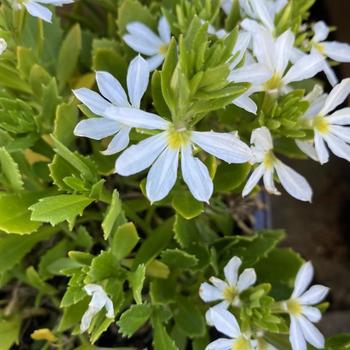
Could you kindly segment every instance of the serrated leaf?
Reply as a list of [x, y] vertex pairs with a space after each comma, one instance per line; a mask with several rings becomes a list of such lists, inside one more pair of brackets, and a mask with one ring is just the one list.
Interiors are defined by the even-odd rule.
[[166, 349], [169, 350], [179, 350], [174, 341], [169, 335], [165, 327], [160, 320], [158, 316], [155, 321], [153, 323], [154, 333], [153, 342], [153, 346], [154, 350], [162, 350]]
[[183, 247], [187, 247], [189, 246], [198, 240], [198, 234], [195, 222], [194, 220], [188, 220], [184, 219], [181, 215], [177, 214], [175, 220], [174, 227], [173, 229], [175, 233], [175, 238], [178, 243]]
[[133, 272], [129, 272], [128, 277], [129, 283], [132, 290], [134, 299], [137, 304], [142, 304], [142, 291], [146, 275], [146, 270], [145, 265], [139, 265], [137, 269]]
[[136, 245], [140, 239], [137, 232], [134, 224], [130, 222], [130, 223], [125, 224], [118, 227], [117, 231], [113, 237], [111, 247], [112, 252], [118, 260], [120, 260], [128, 256]]
[[162, 261], [167, 265], [172, 268], [176, 268], [185, 269], [193, 267], [198, 263], [198, 259], [193, 255], [187, 253], [187, 252], [177, 249], [168, 249], [164, 251], [163, 251], [161, 255]]
[[4, 182], [5, 186], [11, 190], [17, 192], [23, 190], [23, 184], [22, 177], [18, 165], [12, 157], [3, 146], [0, 150], [0, 181]]
[[7, 320], [4, 319], [0, 320], [0, 350], [9, 350], [15, 344], [19, 344], [19, 338], [21, 325], [21, 321], [20, 317], [12, 317], [11, 319]]
[[186, 219], [189, 220], [194, 218], [201, 214], [204, 210], [204, 206], [202, 202], [197, 201], [190, 193], [187, 189], [185, 190], [176, 190], [173, 195], [172, 204], [175, 210], [182, 216]]
[[214, 181], [214, 187], [216, 192], [230, 192], [236, 189], [243, 184], [247, 177], [249, 173], [251, 167], [249, 163], [243, 164], [229, 164], [223, 163], [218, 167]]
[[53, 135], [63, 144], [69, 147], [75, 138], [73, 131], [77, 123], [78, 119], [78, 109], [74, 105], [66, 104], [62, 104], [57, 107], [56, 116], [54, 126], [54, 130]]

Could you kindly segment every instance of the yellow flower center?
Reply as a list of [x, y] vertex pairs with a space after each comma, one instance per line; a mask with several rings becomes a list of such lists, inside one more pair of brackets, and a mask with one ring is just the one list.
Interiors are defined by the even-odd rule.
[[323, 44], [319, 43], [315, 43], [314, 46], [317, 51], [321, 54], [324, 54], [325, 52], [325, 46]]
[[299, 301], [295, 299], [292, 299], [287, 302], [287, 306], [288, 312], [292, 315], [296, 316], [300, 316], [302, 313], [302, 306]]
[[232, 345], [232, 350], [251, 350], [251, 343], [245, 338], [241, 336], [234, 341]]
[[233, 287], [228, 287], [224, 289], [223, 294], [224, 299], [231, 304], [232, 304], [237, 295], [236, 289]]
[[164, 44], [160, 46], [159, 51], [160, 54], [165, 57], [167, 53], [169, 46], [168, 44]]
[[275, 72], [271, 79], [267, 82], [265, 84], [265, 88], [268, 90], [277, 90], [281, 87], [282, 83], [281, 77], [280, 74], [276, 73]]
[[267, 152], [264, 158], [264, 161], [263, 161], [265, 168], [270, 169], [272, 169], [274, 165], [275, 159], [275, 157], [272, 151], [268, 152]]
[[329, 124], [326, 119], [322, 116], [316, 116], [313, 121], [313, 125], [316, 130], [320, 133], [323, 134], [327, 134], [329, 131]]
[[169, 148], [174, 149], [178, 149], [186, 145], [190, 142], [191, 132], [184, 128], [181, 128], [177, 129], [173, 127], [168, 130], [168, 144]]

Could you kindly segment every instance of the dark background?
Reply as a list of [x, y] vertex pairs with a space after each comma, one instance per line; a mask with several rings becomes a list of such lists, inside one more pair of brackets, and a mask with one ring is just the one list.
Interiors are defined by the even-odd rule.
[[[291, 246], [299, 252], [304, 258], [313, 262], [316, 270], [315, 282], [331, 287], [330, 301], [332, 305], [319, 326], [325, 335], [332, 335], [338, 332], [350, 332], [350, 191], [350, 163], [344, 160], [333, 157], [330, 163], [323, 166], [311, 161], [302, 161], [288, 162], [291, 166], [302, 174], [308, 179], [314, 190], [314, 196], [312, 205], [297, 201], [287, 195], [271, 198], [273, 228], [285, 228], [288, 233], [288, 238], [285, 242], [286, 246]], [[333, 25], [337, 27], [337, 32], [333, 33], [330, 39], [350, 43], [350, 0], [317, 0], [312, 15], [313, 20], [325, 20], [328, 25]], [[339, 79], [350, 77], [350, 64], [342, 64], [336, 68]]]

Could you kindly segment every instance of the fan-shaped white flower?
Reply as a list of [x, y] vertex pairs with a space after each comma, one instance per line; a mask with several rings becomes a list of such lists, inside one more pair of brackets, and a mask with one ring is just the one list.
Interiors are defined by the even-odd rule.
[[158, 29], [159, 35], [156, 35], [151, 29], [141, 22], [133, 22], [128, 24], [126, 28], [127, 28], [128, 33], [123, 36], [123, 41], [134, 50], [139, 53], [150, 57], [147, 61], [149, 65], [149, 70], [153, 71], [161, 65], [165, 58], [171, 38], [171, 31], [167, 20], [164, 16], [159, 19]]
[[103, 118], [91, 118], [81, 121], [76, 127], [74, 133], [78, 136], [87, 137], [96, 140], [100, 140], [109, 136], [115, 135], [104, 154], [109, 155], [117, 153], [121, 151], [127, 147], [129, 143], [129, 134], [131, 129], [129, 126], [110, 118], [105, 113], [106, 109], [113, 106], [123, 107], [126, 118], [130, 118], [139, 111], [141, 100], [148, 86], [149, 80], [149, 72], [147, 63], [140, 55], [130, 62], [127, 77], [127, 83], [129, 99], [120, 82], [107, 72], [97, 72], [96, 75], [97, 84], [102, 96], [97, 93], [86, 88], [82, 88], [74, 91], [75, 96], [95, 114]]
[[311, 263], [307, 261], [301, 268], [298, 273], [296, 278], [294, 290], [290, 299], [284, 303], [285, 310], [289, 313], [291, 321], [290, 328], [290, 340], [293, 350], [307, 350], [307, 342], [318, 349], [324, 349], [325, 341], [323, 336], [313, 324], [320, 321], [322, 316], [320, 310], [313, 306], [322, 302], [329, 292], [329, 288], [321, 285], [315, 285], [308, 289], [315, 273]]
[[37, 17], [47, 22], [51, 22], [52, 18], [52, 13], [49, 9], [42, 5], [46, 5], [61, 6], [66, 4], [70, 4], [74, 2], [74, 0], [23, 0], [19, 1], [15, 1], [14, 6], [14, 7], [18, 9], [22, 8], [22, 4], [26, 9], [32, 16]]
[[195, 145], [212, 155], [228, 163], [244, 163], [250, 160], [251, 154], [249, 147], [233, 134], [228, 133], [202, 132], [192, 131], [183, 126], [177, 127], [157, 115], [140, 111], [130, 113], [130, 109], [111, 107], [106, 112], [107, 117], [132, 127], [160, 130], [163, 131], [142, 141], [138, 144], [132, 146], [123, 152], [117, 161], [115, 171], [122, 176], [127, 176], [138, 173], [151, 166], [147, 178], [146, 193], [151, 202], [158, 201], [166, 197], [176, 182], [179, 159], [181, 154], [181, 167], [183, 179], [189, 188], [193, 196], [199, 201], [208, 202], [213, 192], [213, 184], [206, 166], [197, 158], [193, 156], [193, 149]]
[[224, 309], [213, 308], [208, 311], [210, 318], [213, 322], [213, 324], [217, 330], [227, 336], [229, 338], [221, 338], [214, 341], [207, 346], [205, 350], [253, 350], [254, 348], [253, 344], [249, 336], [242, 333], [239, 325], [234, 315], [228, 311]]
[[89, 284], [84, 287], [85, 292], [90, 296], [93, 296], [89, 304], [88, 309], [82, 317], [80, 329], [82, 333], [88, 330], [92, 321], [93, 317], [96, 316], [104, 307], [106, 310], [106, 318], [115, 318], [113, 303], [104, 290], [101, 286], [94, 284]]
[[3, 53], [7, 48], [7, 42], [2, 38], [0, 38], [0, 55], [4, 54]]
[[[314, 32], [314, 36], [311, 41], [312, 47], [316, 50], [322, 55], [331, 59], [337, 62], [350, 62], [350, 45], [345, 43], [325, 41], [329, 35], [330, 31], [329, 27], [322, 21], [318, 21], [320, 22], [315, 23], [313, 27]], [[324, 71], [330, 83], [334, 86], [339, 82], [334, 72], [329, 63], [325, 61]]]
[[252, 173], [248, 181], [243, 190], [243, 196], [247, 196], [252, 191], [262, 177], [267, 191], [272, 194], [279, 195], [280, 193], [277, 189], [274, 182], [274, 174], [276, 172], [281, 184], [290, 195], [302, 201], [307, 201], [311, 202], [312, 194], [312, 190], [305, 178], [283, 163], [278, 159], [276, 157], [273, 152], [273, 140], [270, 132], [265, 126], [254, 130], [251, 136], [251, 140], [253, 157], [253, 163], [259, 164]]
[[326, 146], [337, 156], [350, 161], [350, 128], [346, 125], [350, 125], [350, 108], [344, 108], [335, 112], [330, 114], [334, 109], [343, 103], [350, 93], [350, 79], [345, 79], [333, 89], [329, 95], [321, 95], [312, 101], [311, 105], [304, 117], [306, 122], [314, 131], [314, 147], [306, 142], [300, 141], [298, 143], [299, 147], [308, 155], [312, 158], [315, 159], [312, 155], [316, 152], [317, 158], [321, 164], [327, 163], [329, 159], [329, 152]]

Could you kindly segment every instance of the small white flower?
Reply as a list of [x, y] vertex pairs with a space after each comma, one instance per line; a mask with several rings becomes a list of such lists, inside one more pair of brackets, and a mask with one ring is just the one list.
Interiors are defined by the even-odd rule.
[[[314, 34], [315, 34], [311, 41], [312, 47], [325, 57], [331, 58], [333, 60], [337, 62], [350, 62], [350, 45], [345, 43], [335, 42], [326, 41], [330, 31], [329, 27], [323, 21], [319, 21], [313, 25]], [[325, 61], [324, 71], [330, 83], [334, 86], [339, 82], [334, 72], [329, 63]]]
[[61, 6], [66, 4], [70, 4], [74, 2], [74, 0], [23, 0], [20, 2], [16, 1], [15, 4], [15, 8], [19, 9], [22, 8], [22, 4], [26, 9], [32, 16], [37, 17], [47, 22], [51, 22], [52, 18], [52, 12], [44, 6], [41, 5], [41, 4], [57, 6]]
[[335, 112], [330, 114], [334, 109], [343, 103], [350, 93], [350, 79], [345, 79], [333, 89], [329, 95], [321, 95], [313, 100], [309, 109], [304, 116], [305, 120], [314, 130], [314, 148], [305, 141], [299, 141], [298, 145], [306, 154], [315, 159], [312, 155], [316, 152], [316, 159], [322, 164], [329, 162], [329, 153], [326, 144], [332, 152], [339, 157], [350, 161], [350, 128], [347, 126], [350, 125], [350, 108], [344, 108]]
[[322, 316], [320, 310], [313, 306], [322, 302], [329, 292], [329, 288], [321, 285], [314, 285], [308, 289], [315, 273], [311, 263], [307, 261], [301, 268], [298, 273], [296, 278], [294, 290], [290, 299], [283, 304], [286, 310], [290, 315], [291, 322], [290, 327], [290, 340], [293, 350], [307, 350], [307, 342], [318, 349], [323, 349], [325, 344], [325, 340], [323, 336], [313, 324], [319, 322]]
[[213, 284], [203, 283], [201, 284], [199, 294], [204, 302], [211, 302], [222, 301], [219, 306], [226, 309], [232, 305], [237, 306], [240, 304], [239, 295], [250, 287], [256, 283], [256, 274], [253, 268], [246, 269], [239, 275], [239, 269], [242, 263], [241, 259], [237, 257], [233, 257], [224, 268], [225, 281], [212, 276], [209, 281]]
[[153, 71], [161, 65], [165, 58], [171, 38], [171, 33], [169, 25], [166, 18], [164, 16], [159, 20], [158, 29], [159, 35], [156, 35], [151, 29], [141, 22], [133, 22], [128, 24], [126, 28], [128, 32], [123, 38], [127, 45], [137, 52], [150, 57], [147, 61], [149, 65], [149, 70]]
[[217, 330], [227, 336], [229, 338], [222, 338], [218, 339], [211, 343], [206, 347], [206, 350], [254, 350], [253, 344], [250, 338], [246, 335], [242, 333], [239, 325], [234, 315], [224, 309], [213, 308], [208, 311], [210, 315], [210, 318], [213, 322], [213, 324]]
[[0, 55], [2, 55], [7, 48], [7, 42], [2, 38], [0, 38]]
[[243, 196], [247, 196], [254, 188], [262, 177], [267, 191], [272, 194], [279, 195], [280, 193], [277, 189], [274, 182], [274, 174], [276, 172], [281, 184], [290, 195], [302, 201], [307, 201], [311, 202], [312, 194], [312, 190], [306, 179], [276, 158], [273, 152], [273, 141], [270, 131], [264, 126], [253, 131], [251, 138], [253, 157], [253, 162], [259, 164], [252, 173], [246, 185], [243, 190]]
[[92, 118], [81, 121], [76, 127], [74, 132], [76, 136], [87, 137], [95, 140], [99, 140], [115, 134], [107, 149], [103, 154], [108, 155], [118, 153], [127, 147], [129, 143], [129, 134], [131, 129], [129, 126], [108, 117], [105, 111], [111, 106], [123, 107], [126, 118], [132, 118], [133, 115], [138, 113], [140, 107], [141, 99], [147, 89], [149, 81], [149, 72], [147, 63], [140, 55], [130, 63], [127, 76], [127, 82], [129, 99], [120, 82], [107, 72], [97, 72], [96, 75], [97, 84], [102, 96], [97, 93], [86, 88], [82, 88], [74, 91], [75, 96], [95, 114], [103, 118]]
[[93, 296], [89, 304], [88, 309], [82, 317], [80, 329], [82, 333], [88, 330], [92, 321], [93, 317], [96, 316], [104, 307], [106, 310], [106, 318], [115, 318], [113, 303], [104, 290], [101, 286], [94, 284], [89, 284], [84, 287], [84, 289], [89, 296]]
[[213, 184], [206, 166], [197, 158], [192, 155], [195, 144], [208, 153], [228, 163], [245, 163], [252, 157], [249, 147], [234, 135], [229, 133], [201, 132], [187, 130], [185, 126], [178, 127], [156, 115], [140, 111], [135, 112], [125, 108], [119, 108], [111, 107], [106, 112], [106, 116], [130, 127], [153, 129], [163, 131], [142, 141], [138, 144], [132, 146], [123, 152], [117, 161], [115, 171], [122, 176], [127, 176], [141, 172], [151, 166], [147, 178], [146, 193], [151, 202], [158, 201], [166, 197], [176, 183], [179, 159], [181, 154], [181, 167], [183, 180], [189, 188], [193, 196], [199, 201], [208, 202], [213, 192]]

